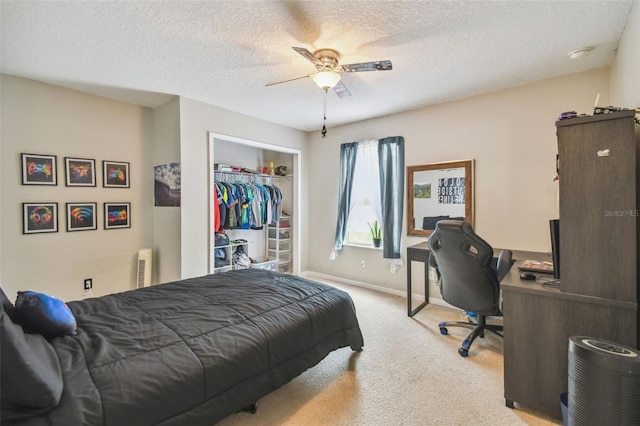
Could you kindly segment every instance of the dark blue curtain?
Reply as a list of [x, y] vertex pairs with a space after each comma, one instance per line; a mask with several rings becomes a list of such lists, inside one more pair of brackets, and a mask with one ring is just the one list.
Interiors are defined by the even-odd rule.
[[346, 230], [351, 204], [352, 185], [358, 146], [358, 142], [347, 143], [342, 144], [340, 150], [340, 170], [339, 183], [338, 206], [338, 215], [333, 249], [330, 258], [335, 259], [338, 253], [342, 248], [346, 232]]
[[382, 211], [382, 225], [383, 257], [390, 259], [401, 259], [401, 242], [402, 232], [404, 189], [404, 138], [399, 136], [380, 139], [378, 145], [378, 152], [380, 172], [380, 184]]

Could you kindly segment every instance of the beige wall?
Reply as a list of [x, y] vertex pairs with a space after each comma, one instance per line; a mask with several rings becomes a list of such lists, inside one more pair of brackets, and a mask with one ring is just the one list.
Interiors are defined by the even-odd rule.
[[[2, 74], [0, 83], [2, 88], [1, 171], [2, 218], [1, 225], [1, 285], [12, 300], [20, 288], [46, 292], [65, 300], [76, 300], [84, 297], [82, 286], [84, 278], [93, 278], [93, 295], [100, 295], [135, 287], [137, 250], [153, 243], [151, 208], [153, 201], [153, 182], [151, 156], [151, 110], [139, 106]], [[21, 186], [20, 153], [57, 154], [58, 186]], [[22, 235], [22, 202], [58, 202], [58, 233]], [[66, 202], [98, 202], [98, 230], [66, 233], [65, 206]], [[97, 187], [65, 187], [64, 156], [96, 159]], [[130, 161], [130, 189], [102, 188], [102, 160]], [[103, 230], [103, 202], [131, 202], [131, 229]]]
[[[10, 76], [2, 76], [2, 217], [1, 274], [3, 287], [14, 293], [19, 287], [46, 291], [67, 300], [82, 298], [82, 278], [94, 277], [94, 295], [104, 294], [134, 287], [135, 252], [141, 247], [154, 247], [154, 282], [164, 282], [208, 273], [208, 162], [208, 131], [301, 150], [301, 195], [300, 245], [302, 256], [298, 271], [312, 270], [399, 291], [405, 287], [405, 268], [392, 275], [378, 252], [348, 247], [336, 262], [327, 261], [335, 226], [337, 163], [340, 142], [402, 134], [406, 139], [407, 165], [467, 158], [476, 159], [476, 228], [495, 246], [540, 250], [548, 250], [546, 220], [556, 215], [556, 187], [552, 179], [556, 149], [554, 122], [559, 112], [572, 109], [587, 113], [596, 92], [608, 103], [608, 69], [601, 69], [341, 127], [330, 129], [326, 139], [248, 117], [188, 99], [176, 99], [154, 110]], [[40, 200], [52, 187], [19, 186], [19, 152], [58, 153], [60, 165], [65, 155], [102, 159], [130, 159], [132, 166], [132, 189], [124, 190], [97, 188], [67, 188], [61, 185], [53, 188], [56, 202], [72, 201], [126, 201], [107, 198], [126, 191], [132, 202], [133, 229], [67, 233], [62, 215], [58, 234], [21, 235], [20, 202]], [[181, 209], [153, 207], [153, 165], [180, 160], [182, 167], [183, 203]], [[421, 242], [421, 238], [405, 238], [405, 246]], [[38, 268], [33, 268], [31, 256], [38, 258]], [[360, 260], [366, 260], [366, 268], [360, 268]]]
[[611, 102], [613, 105], [628, 108], [640, 107], [640, 2], [636, 1], [633, 6], [623, 33], [618, 47], [617, 52], [611, 67]]
[[[560, 112], [574, 110], [580, 113], [591, 113], [596, 93], [604, 103], [609, 101], [609, 68], [602, 68], [586, 72], [546, 80], [482, 95], [334, 128], [329, 127], [327, 138], [323, 140], [318, 132], [312, 134], [310, 140], [310, 157], [315, 159], [309, 165], [309, 192], [313, 194], [309, 206], [309, 239], [309, 270], [362, 282], [399, 292], [406, 290], [406, 268], [400, 268], [393, 274], [379, 251], [346, 246], [337, 260], [330, 261], [329, 256], [334, 236], [337, 201], [335, 190], [339, 171], [339, 144], [346, 142], [400, 135], [405, 137], [406, 166], [465, 159], [475, 159], [475, 230], [495, 247], [548, 252], [550, 245], [548, 220], [557, 217], [557, 183], [553, 181], [557, 148], [555, 122]], [[403, 247], [423, 242], [425, 238], [404, 236]], [[403, 226], [406, 236], [406, 211]], [[365, 260], [365, 269], [360, 266], [361, 260]]]
[[[208, 274], [209, 216], [209, 164], [216, 162], [215, 158], [209, 158], [208, 133], [213, 132], [221, 135], [301, 150], [300, 168], [302, 172], [301, 187], [306, 188], [307, 162], [306, 133], [236, 113], [193, 100], [180, 98], [181, 162], [182, 166], [181, 253], [181, 277], [186, 278]], [[302, 212], [307, 211], [307, 190], [297, 191], [302, 198], [300, 203]], [[306, 248], [302, 247], [302, 264], [306, 267], [305, 260]], [[299, 225], [303, 231], [307, 226], [306, 217]]]
[[[153, 249], [153, 283], [159, 283], [180, 280], [180, 231], [181, 211], [180, 207], [153, 207], [153, 234], [154, 238]], [[153, 110], [153, 166], [174, 163], [180, 163], [180, 106], [179, 97], [176, 98]]]
[[[228, 135], [305, 151], [306, 133], [258, 120], [195, 101], [177, 98], [153, 110], [135, 105], [12, 76], [2, 75], [2, 147], [0, 158], [2, 166], [0, 248], [0, 277], [3, 289], [12, 299], [19, 288], [46, 292], [68, 301], [135, 288], [137, 251], [141, 247], [154, 247], [154, 284], [208, 273], [208, 132], [213, 131]], [[62, 165], [65, 156], [95, 159], [98, 167], [104, 159], [131, 162], [131, 189], [102, 188], [102, 178], [98, 175], [96, 188], [65, 187]], [[153, 165], [180, 161], [182, 168], [182, 208], [153, 207]], [[58, 186], [20, 186], [20, 152], [58, 155]], [[21, 202], [59, 202], [59, 233], [22, 235]], [[98, 231], [66, 232], [65, 202], [98, 202]], [[132, 229], [102, 230], [102, 204], [106, 201], [128, 201], [132, 203]], [[86, 295], [82, 289], [83, 278], [94, 278], [93, 294]]]

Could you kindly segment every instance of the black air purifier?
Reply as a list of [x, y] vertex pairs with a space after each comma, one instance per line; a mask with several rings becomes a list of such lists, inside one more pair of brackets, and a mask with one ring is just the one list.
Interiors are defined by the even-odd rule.
[[638, 350], [608, 341], [582, 336], [573, 336], [569, 339], [568, 362], [568, 425], [632, 425], [636, 426], [640, 424], [640, 354]]

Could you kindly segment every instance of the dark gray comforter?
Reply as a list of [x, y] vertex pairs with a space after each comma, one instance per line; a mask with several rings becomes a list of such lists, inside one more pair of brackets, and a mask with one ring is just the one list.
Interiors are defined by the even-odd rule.
[[297, 277], [256, 269], [248, 269], [180, 281], [82, 301], [68, 303], [78, 322], [77, 336], [54, 339], [53, 343], [63, 372], [64, 388], [60, 405], [47, 414], [46, 423], [65, 425], [210, 425], [254, 402], [316, 364], [333, 350], [347, 346], [360, 351], [364, 342], [349, 294], [330, 286]]

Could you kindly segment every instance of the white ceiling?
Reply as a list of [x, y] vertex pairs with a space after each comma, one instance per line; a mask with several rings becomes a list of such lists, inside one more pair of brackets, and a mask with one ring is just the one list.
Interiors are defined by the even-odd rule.
[[[1, 1], [1, 72], [155, 107], [178, 95], [308, 132], [322, 128], [323, 92], [308, 78], [268, 87], [265, 82], [310, 74], [316, 68], [290, 47], [299, 46], [311, 50], [330, 47], [342, 53], [341, 64], [391, 59], [394, 70], [343, 74], [343, 81], [353, 96], [342, 100], [329, 91], [327, 127], [372, 118], [569, 73], [610, 65], [634, 1], [355, 1], [99, 1]], [[570, 60], [567, 52], [585, 46], [593, 47], [592, 53], [578, 60]]]

